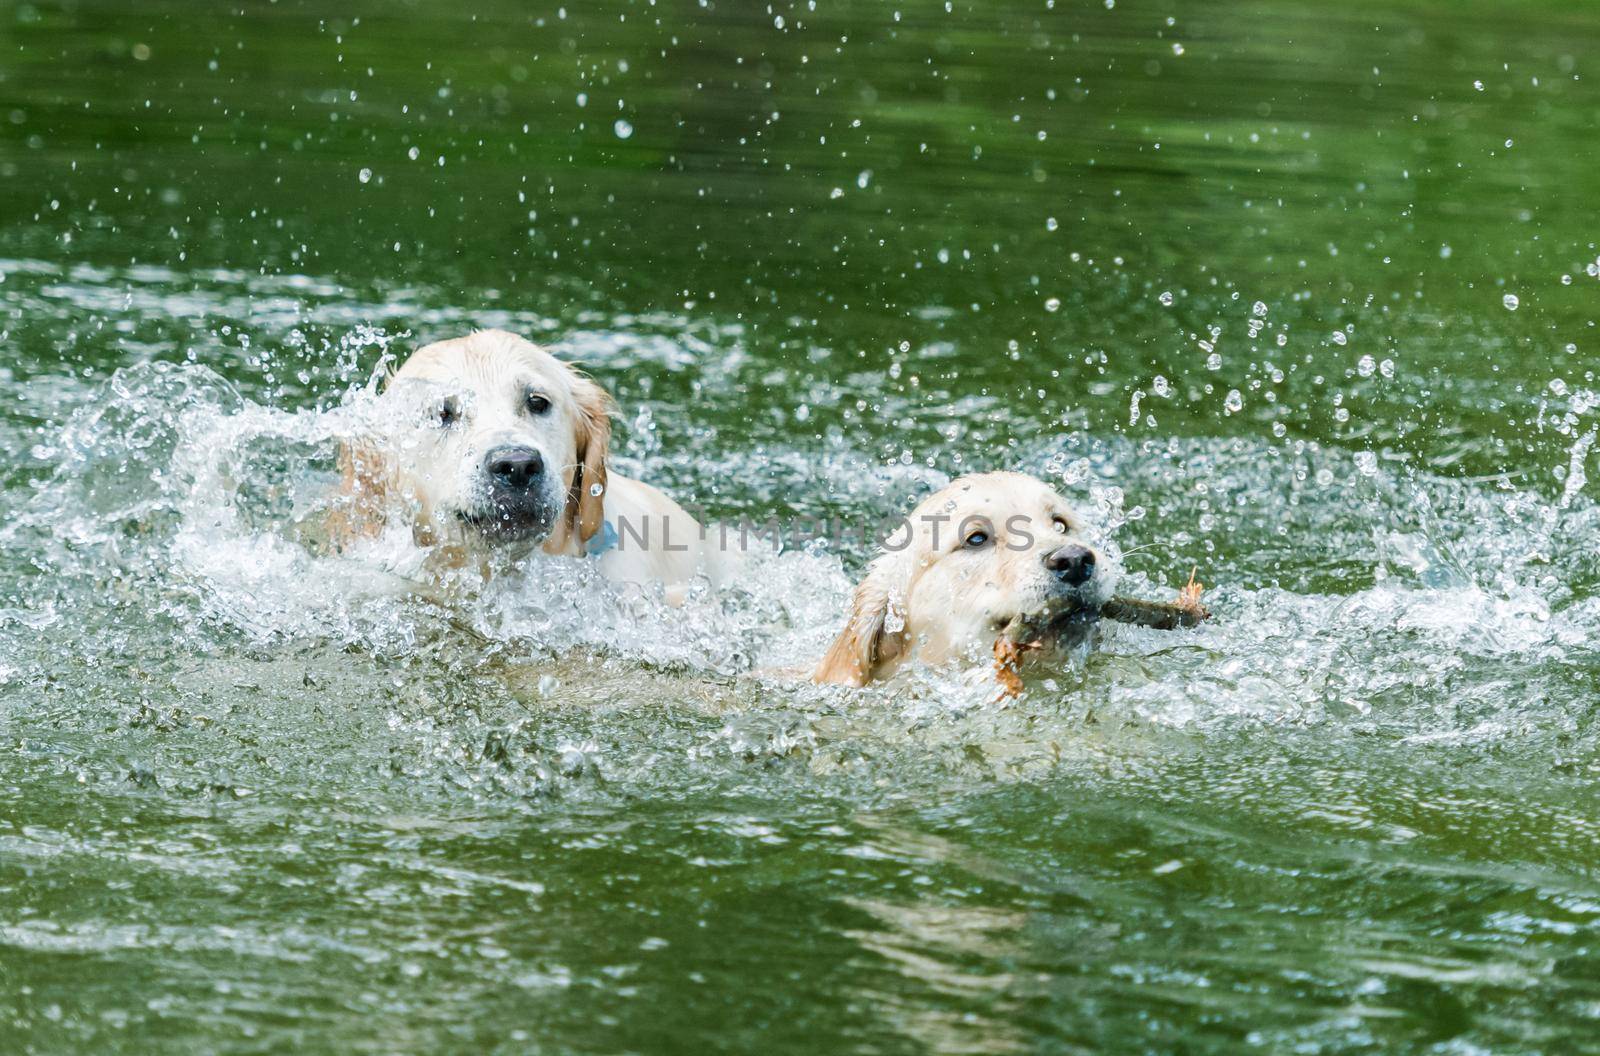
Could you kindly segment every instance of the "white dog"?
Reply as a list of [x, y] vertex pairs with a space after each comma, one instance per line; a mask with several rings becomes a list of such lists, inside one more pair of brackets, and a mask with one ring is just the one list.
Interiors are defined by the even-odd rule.
[[347, 444], [341, 454], [342, 487], [332, 526], [336, 543], [378, 534], [393, 517], [407, 518], [419, 545], [453, 547], [463, 558], [489, 546], [596, 559], [603, 574], [616, 581], [681, 587], [708, 570], [710, 554], [699, 524], [674, 501], [652, 487], [608, 470], [611, 399], [599, 385], [532, 343], [505, 331], [487, 330], [425, 346], [415, 352], [391, 378], [379, 400], [379, 419], [373, 432]]
[[1111, 593], [1117, 573], [1103, 554], [1081, 536], [1082, 521], [1065, 500], [1045, 484], [1024, 474], [1001, 472], [961, 477], [922, 502], [891, 536], [857, 588], [846, 625], [812, 674], [812, 681], [857, 686], [885, 677], [910, 659], [936, 666], [962, 659], [987, 658], [1000, 631], [1013, 617], [1034, 614], [1049, 606], [1077, 607], [1085, 634]]

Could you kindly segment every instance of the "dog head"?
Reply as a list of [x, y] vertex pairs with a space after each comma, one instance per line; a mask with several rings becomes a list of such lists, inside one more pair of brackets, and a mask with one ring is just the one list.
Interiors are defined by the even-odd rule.
[[963, 476], [922, 502], [889, 538], [854, 593], [849, 621], [813, 674], [814, 681], [859, 686], [884, 675], [912, 654], [933, 665], [987, 650], [1012, 617], [1031, 615], [1050, 607], [1077, 607], [1090, 622], [1109, 598], [1116, 574], [1103, 552], [1084, 538], [1082, 519], [1063, 498], [1042, 482], [1026, 475], [1008, 472]]
[[601, 527], [612, 403], [601, 387], [537, 346], [505, 331], [490, 330], [431, 344], [416, 351], [391, 378], [380, 399], [377, 434], [348, 445], [341, 458], [349, 508], [371, 512], [399, 500], [411, 509], [418, 538], [424, 542], [531, 542], [560, 553], [592, 536]]

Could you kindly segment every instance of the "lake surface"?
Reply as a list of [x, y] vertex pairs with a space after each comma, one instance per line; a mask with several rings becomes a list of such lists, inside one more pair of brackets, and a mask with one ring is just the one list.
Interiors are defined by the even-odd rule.
[[[0, 2], [0, 964], [0, 1052], [1564, 1053], [1600, 1050], [1600, 518], [1588, 480], [1600, 411], [1600, 10], [1572, 2], [1038, 2], [435, 4]], [[757, 673], [808, 662], [830, 638], [867, 551], [860, 541], [764, 553], [730, 589], [674, 609], [617, 595], [562, 561], [480, 588], [413, 592], [403, 571], [320, 554], [300, 533], [382, 358], [482, 325], [513, 328], [581, 361], [618, 397], [621, 464], [716, 518], [883, 520], [968, 469], [1018, 468], [1055, 480], [1121, 548], [1130, 590], [1163, 597], [1198, 567], [1217, 619], [1190, 635], [1114, 628], [1095, 654], [1000, 708], [963, 676], [928, 672], [870, 692], [825, 691]]]

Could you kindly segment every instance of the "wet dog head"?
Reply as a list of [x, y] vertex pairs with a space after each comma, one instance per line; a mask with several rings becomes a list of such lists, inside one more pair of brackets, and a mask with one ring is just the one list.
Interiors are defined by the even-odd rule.
[[1084, 537], [1081, 517], [1046, 484], [1020, 473], [989, 473], [960, 478], [922, 502], [888, 539], [855, 592], [849, 622], [813, 675], [816, 681], [860, 685], [882, 675], [912, 654], [934, 665], [964, 655], [988, 651], [1001, 629], [1013, 618], [1051, 609], [1080, 609], [1086, 626], [1109, 597], [1116, 573], [1104, 553]]
[[507, 332], [490, 330], [425, 346], [414, 353], [393, 376], [380, 399], [377, 434], [351, 446], [344, 457], [346, 488], [365, 497], [399, 498], [412, 509], [418, 534], [425, 541], [537, 542], [553, 552], [590, 537], [601, 525], [611, 402], [599, 386], [534, 344]]

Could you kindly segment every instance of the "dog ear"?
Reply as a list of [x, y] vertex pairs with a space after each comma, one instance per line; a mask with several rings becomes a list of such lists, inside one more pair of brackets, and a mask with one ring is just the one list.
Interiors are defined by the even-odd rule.
[[607, 486], [607, 465], [611, 432], [611, 417], [615, 406], [610, 396], [598, 383], [574, 372], [573, 391], [577, 413], [575, 431], [577, 466], [574, 471], [567, 507], [573, 530], [581, 543], [586, 543], [601, 529], [604, 513], [604, 493]]
[[854, 592], [851, 609], [846, 625], [812, 673], [812, 682], [861, 687], [871, 681], [877, 668], [902, 654], [906, 643], [904, 615], [896, 598], [894, 566], [896, 555], [888, 554], [875, 560]]
[[377, 446], [365, 440], [340, 440], [337, 460], [341, 480], [325, 523], [329, 543], [337, 550], [341, 550], [358, 540], [374, 538], [382, 532], [389, 492], [394, 476], [393, 467]]

